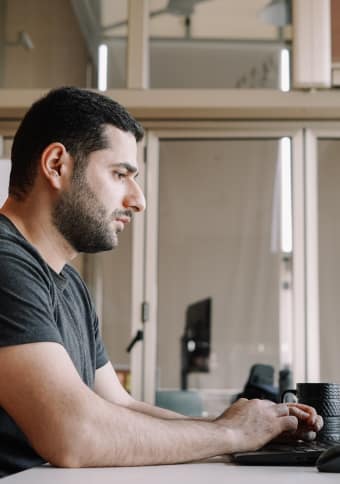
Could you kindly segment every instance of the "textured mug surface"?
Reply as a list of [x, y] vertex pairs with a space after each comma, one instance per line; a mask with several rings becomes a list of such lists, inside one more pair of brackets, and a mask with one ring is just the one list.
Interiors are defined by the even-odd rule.
[[286, 402], [291, 401], [294, 396], [297, 402], [305, 404], [314, 407], [318, 414], [323, 417], [324, 425], [319, 435], [339, 439], [340, 437], [340, 384], [336, 383], [298, 383], [296, 389], [297, 390], [288, 390], [283, 393], [282, 397], [282, 401]]

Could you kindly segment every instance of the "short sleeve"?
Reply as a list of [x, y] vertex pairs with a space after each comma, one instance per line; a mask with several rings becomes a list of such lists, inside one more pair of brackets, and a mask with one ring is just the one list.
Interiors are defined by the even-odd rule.
[[99, 328], [99, 324], [97, 315], [95, 315], [95, 319], [94, 323], [95, 333], [96, 355], [96, 369], [98, 369], [104, 366], [109, 360], [107, 353], [100, 334]]
[[84, 321], [86, 321], [87, 331], [92, 335], [90, 339], [91, 351], [92, 359], [95, 370], [100, 368], [106, 364], [109, 360], [104, 344], [101, 337], [98, 316], [97, 316], [94, 303], [87, 287], [85, 283], [77, 271], [71, 265], [65, 265], [65, 273], [74, 286], [73, 298], [81, 297], [83, 307], [85, 312], [83, 316]]
[[50, 280], [39, 263], [31, 254], [18, 250], [14, 253], [4, 247], [0, 247], [0, 343], [0, 347], [29, 343], [46, 341], [55, 342], [62, 344], [62, 339], [57, 327], [53, 313], [53, 301]]

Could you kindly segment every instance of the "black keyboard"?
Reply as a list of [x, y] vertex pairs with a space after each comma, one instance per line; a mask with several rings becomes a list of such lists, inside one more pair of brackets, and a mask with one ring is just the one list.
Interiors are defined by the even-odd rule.
[[305, 442], [301, 441], [294, 443], [272, 443], [265, 446], [258, 451], [290, 452], [288, 451], [304, 452], [319, 451], [323, 451], [334, 445], [339, 444], [340, 442], [336, 442], [332, 441], [333, 442], [322, 440], [324, 441], [317, 441]]
[[270, 443], [257, 451], [236, 453], [232, 456], [234, 461], [240, 464], [247, 465], [314, 465], [317, 459], [323, 451], [335, 445], [339, 445], [340, 441], [338, 440], [328, 438], [324, 438], [317, 441], [305, 442], [300, 441], [295, 443]]

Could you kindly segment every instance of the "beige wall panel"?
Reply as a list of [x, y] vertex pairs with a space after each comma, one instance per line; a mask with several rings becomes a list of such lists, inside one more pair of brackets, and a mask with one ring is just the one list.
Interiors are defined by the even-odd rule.
[[[340, 119], [340, 97], [337, 90], [332, 90], [304, 92], [280, 92], [275, 90], [257, 89], [154, 89], [120, 89], [107, 91], [107, 95], [127, 107], [130, 112], [141, 121], [149, 121], [148, 125], [157, 126], [158, 120], [191, 120], [195, 121], [206, 120], [275, 120], [279, 121], [288, 120], [336, 120]], [[40, 89], [0, 89], [0, 119], [5, 118], [5, 122], [0, 124], [9, 129], [16, 119], [20, 119], [34, 101], [45, 94], [46, 90]]]
[[6, 33], [6, 42], [15, 42], [19, 31], [26, 31], [30, 36], [34, 45], [34, 50], [27, 50], [20, 46], [7, 46], [5, 50], [4, 83], [3, 88], [42, 88], [55, 87], [61, 85], [72, 85], [85, 86], [87, 55], [84, 41], [70, 4], [68, 0], [47, 1], [43, 0], [9, 0], [7, 4]]
[[340, 259], [339, 255], [340, 237], [340, 219], [339, 215], [340, 197], [339, 187], [340, 181], [340, 165], [339, 160], [340, 140], [319, 140], [318, 145], [319, 199], [319, 277], [320, 299], [320, 359], [321, 381], [329, 381], [340, 382], [340, 351], [339, 347], [340, 337], [340, 299], [339, 295], [340, 279]]
[[340, 4], [339, 0], [331, 0], [331, 31], [332, 53], [332, 63], [340, 63]]

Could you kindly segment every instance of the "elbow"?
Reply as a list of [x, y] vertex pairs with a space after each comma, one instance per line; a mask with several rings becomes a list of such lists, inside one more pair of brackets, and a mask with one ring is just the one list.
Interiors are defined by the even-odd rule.
[[69, 431], [55, 437], [52, 442], [50, 441], [40, 442], [39, 448], [35, 447], [38, 453], [52, 465], [56, 467], [65, 468], [76, 468], [87, 467], [90, 465], [88, 457], [89, 451], [89, 442], [87, 438], [87, 429], [82, 429], [78, 428], [76, 432], [69, 428]]
[[57, 444], [51, 449], [45, 449], [39, 454], [45, 459], [53, 466], [61, 468], [78, 468], [85, 467], [82, 461], [80, 453], [77, 450], [77, 444], [74, 442], [75, 449], [71, 449], [67, 444], [66, 446]]
[[62, 468], [80, 468], [85, 466], [81, 465], [80, 459], [76, 456], [69, 454], [71, 453], [59, 454], [57, 453], [52, 456], [48, 460], [48, 461], [52, 466]]

